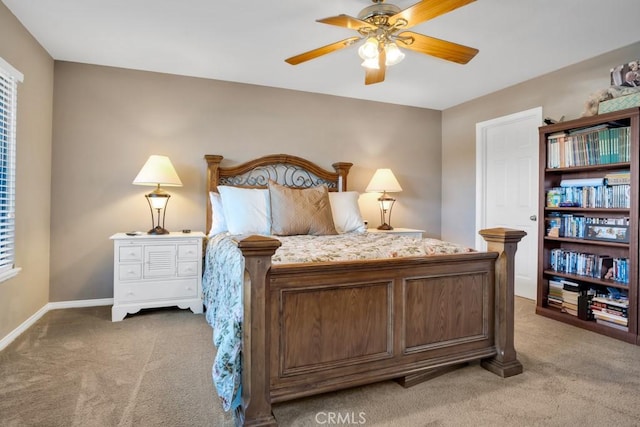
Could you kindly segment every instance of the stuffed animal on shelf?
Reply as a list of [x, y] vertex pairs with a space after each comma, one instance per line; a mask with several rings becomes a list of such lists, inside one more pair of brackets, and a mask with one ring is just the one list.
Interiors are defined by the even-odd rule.
[[612, 86], [608, 88], [600, 90], [590, 95], [585, 104], [585, 109], [582, 115], [584, 117], [592, 116], [598, 114], [598, 109], [599, 103], [605, 101], [619, 97], [640, 92], [640, 86], [629, 87], [627, 86]]

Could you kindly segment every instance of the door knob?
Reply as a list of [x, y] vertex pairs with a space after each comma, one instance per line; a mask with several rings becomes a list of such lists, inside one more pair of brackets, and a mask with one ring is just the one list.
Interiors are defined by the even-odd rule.
[[537, 220], [537, 216], [536, 215], [532, 215], [528, 218], [532, 221], [536, 221]]

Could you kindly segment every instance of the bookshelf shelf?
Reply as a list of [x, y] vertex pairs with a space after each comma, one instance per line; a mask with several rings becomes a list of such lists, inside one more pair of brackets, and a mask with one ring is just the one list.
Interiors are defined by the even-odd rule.
[[591, 165], [577, 166], [570, 167], [552, 168], [546, 168], [545, 173], [557, 174], [561, 174], [566, 172], [573, 173], [583, 171], [594, 171], [623, 169], [627, 169], [631, 166], [629, 162], [625, 162], [621, 163], [612, 163]]
[[582, 320], [577, 317], [564, 313], [557, 309], [537, 306], [536, 309], [536, 314], [537, 314], [565, 323], [588, 330], [615, 338], [624, 341], [635, 344], [637, 337], [635, 333], [627, 332], [620, 330], [591, 321]]
[[549, 277], [560, 277], [569, 279], [573, 281], [583, 282], [606, 287], [612, 287], [624, 290], [628, 290], [629, 287], [628, 284], [618, 282], [611, 280], [600, 279], [587, 276], [584, 276], [553, 271], [554, 270], [545, 270], [544, 274]]
[[[640, 193], [640, 108], [629, 109], [540, 127], [540, 171], [539, 218], [538, 241], [538, 284], [536, 314], [615, 338], [640, 345], [638, 281]], [[609, 298], [603, 306], [597, 303], [603, 297]], [[624, 228], [620, 234], [608, 232]], [[604, 236], [612, 240], [599, 240]]]
[[630, 209], [628, 208], [592, 208], [570, 207], [544, 207], [545, 212], [560, 212], [577, 213], [610, 214], [625, 214], [628, 216]]
[[597, 240], [590, 240], [577, 238], [561, 237], [555, 237], [545, 236], [544, 239], [550, 242], [554, 241], [559, 242], [573, 243], [583, 245], [589, 245], [610, 247], [621, 248], [629, 248], [629, 243], [610, 242]]

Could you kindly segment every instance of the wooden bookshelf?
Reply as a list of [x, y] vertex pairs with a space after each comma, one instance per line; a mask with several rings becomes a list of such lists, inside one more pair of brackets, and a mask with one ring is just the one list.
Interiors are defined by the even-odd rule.
[[[639, 324], [638, 269], [640, 196], [640, 107], [540, 127], [540, 172], [538, 260], [538, 283], [536, 313], [565, 323], [640, 345]], [[626, 331], [603, 324], [589, 318], [581, 318], [570, 314], [558, 305], [557, 299], [549, 298], [549, 280], [567, 280], [580, 285], [581, 292], [604, 294], [609, 290], [620, 292], [628, 297], [628, 319]], [[582, 227], [585, 221], [589, 224], [603, 219], [618, 220], [627, 224], [627, 241], [595, 240], [586, 238]], [[563, 204], [576, 203], [572, 206], [557, 206], [547, 198], [549, 190], [553, 190], [554, 198], [557, 192], [563, 197], [578, 192], [587, 200], [587, 194], [609, 194], [614, 190], [623, 193], [626, 206], [609, 207], [605, 206], [593, 207], [591, 196], [588, 201], [562, 200]], [[578, 269], [579, 275], [575, 271], [575, 265], [584, 265], [584, 258], [601, 260], [606, 257], [622, 259], [623, 271], [621, 280], [606, 279], [597, 268]], [[613, 189], [605, 182], [592, 188], [567, 191], [566, 186], [581, 180], [599, 180], [609, 174], [630, 171], [630, 186]], [[550, 223], [556, 218], [564, 218], [571, 222], [573, 217], [579, 218], [568, 231], [565, 222], [558, 235], [548, 232]], [[616, 139], [627, 134], [629, 143], [625, 145]], [[575, 260], [575, 254], [583, 261], [576, 263], [565, 260]], [[562, 262], [558, 262], [558, 253], [563, 255]], [[608, 134], [606, 129], [616, 129]], [[629, 131], [619, 129], [627, 127]]]

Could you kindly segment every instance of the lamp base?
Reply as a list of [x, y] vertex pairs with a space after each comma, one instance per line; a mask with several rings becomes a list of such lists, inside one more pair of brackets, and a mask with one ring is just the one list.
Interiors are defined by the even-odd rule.
[[147, 232], [147, 234], [158, 235], [168, 234], [171, 233], [167, 230], [163, 228], [158, 225], [158, 226], [155, 227]]
[[384, 223], [376, 228], [379, 230], [393, 230], [393, 226], [392, 228], [389, 224], [386, 223]]

